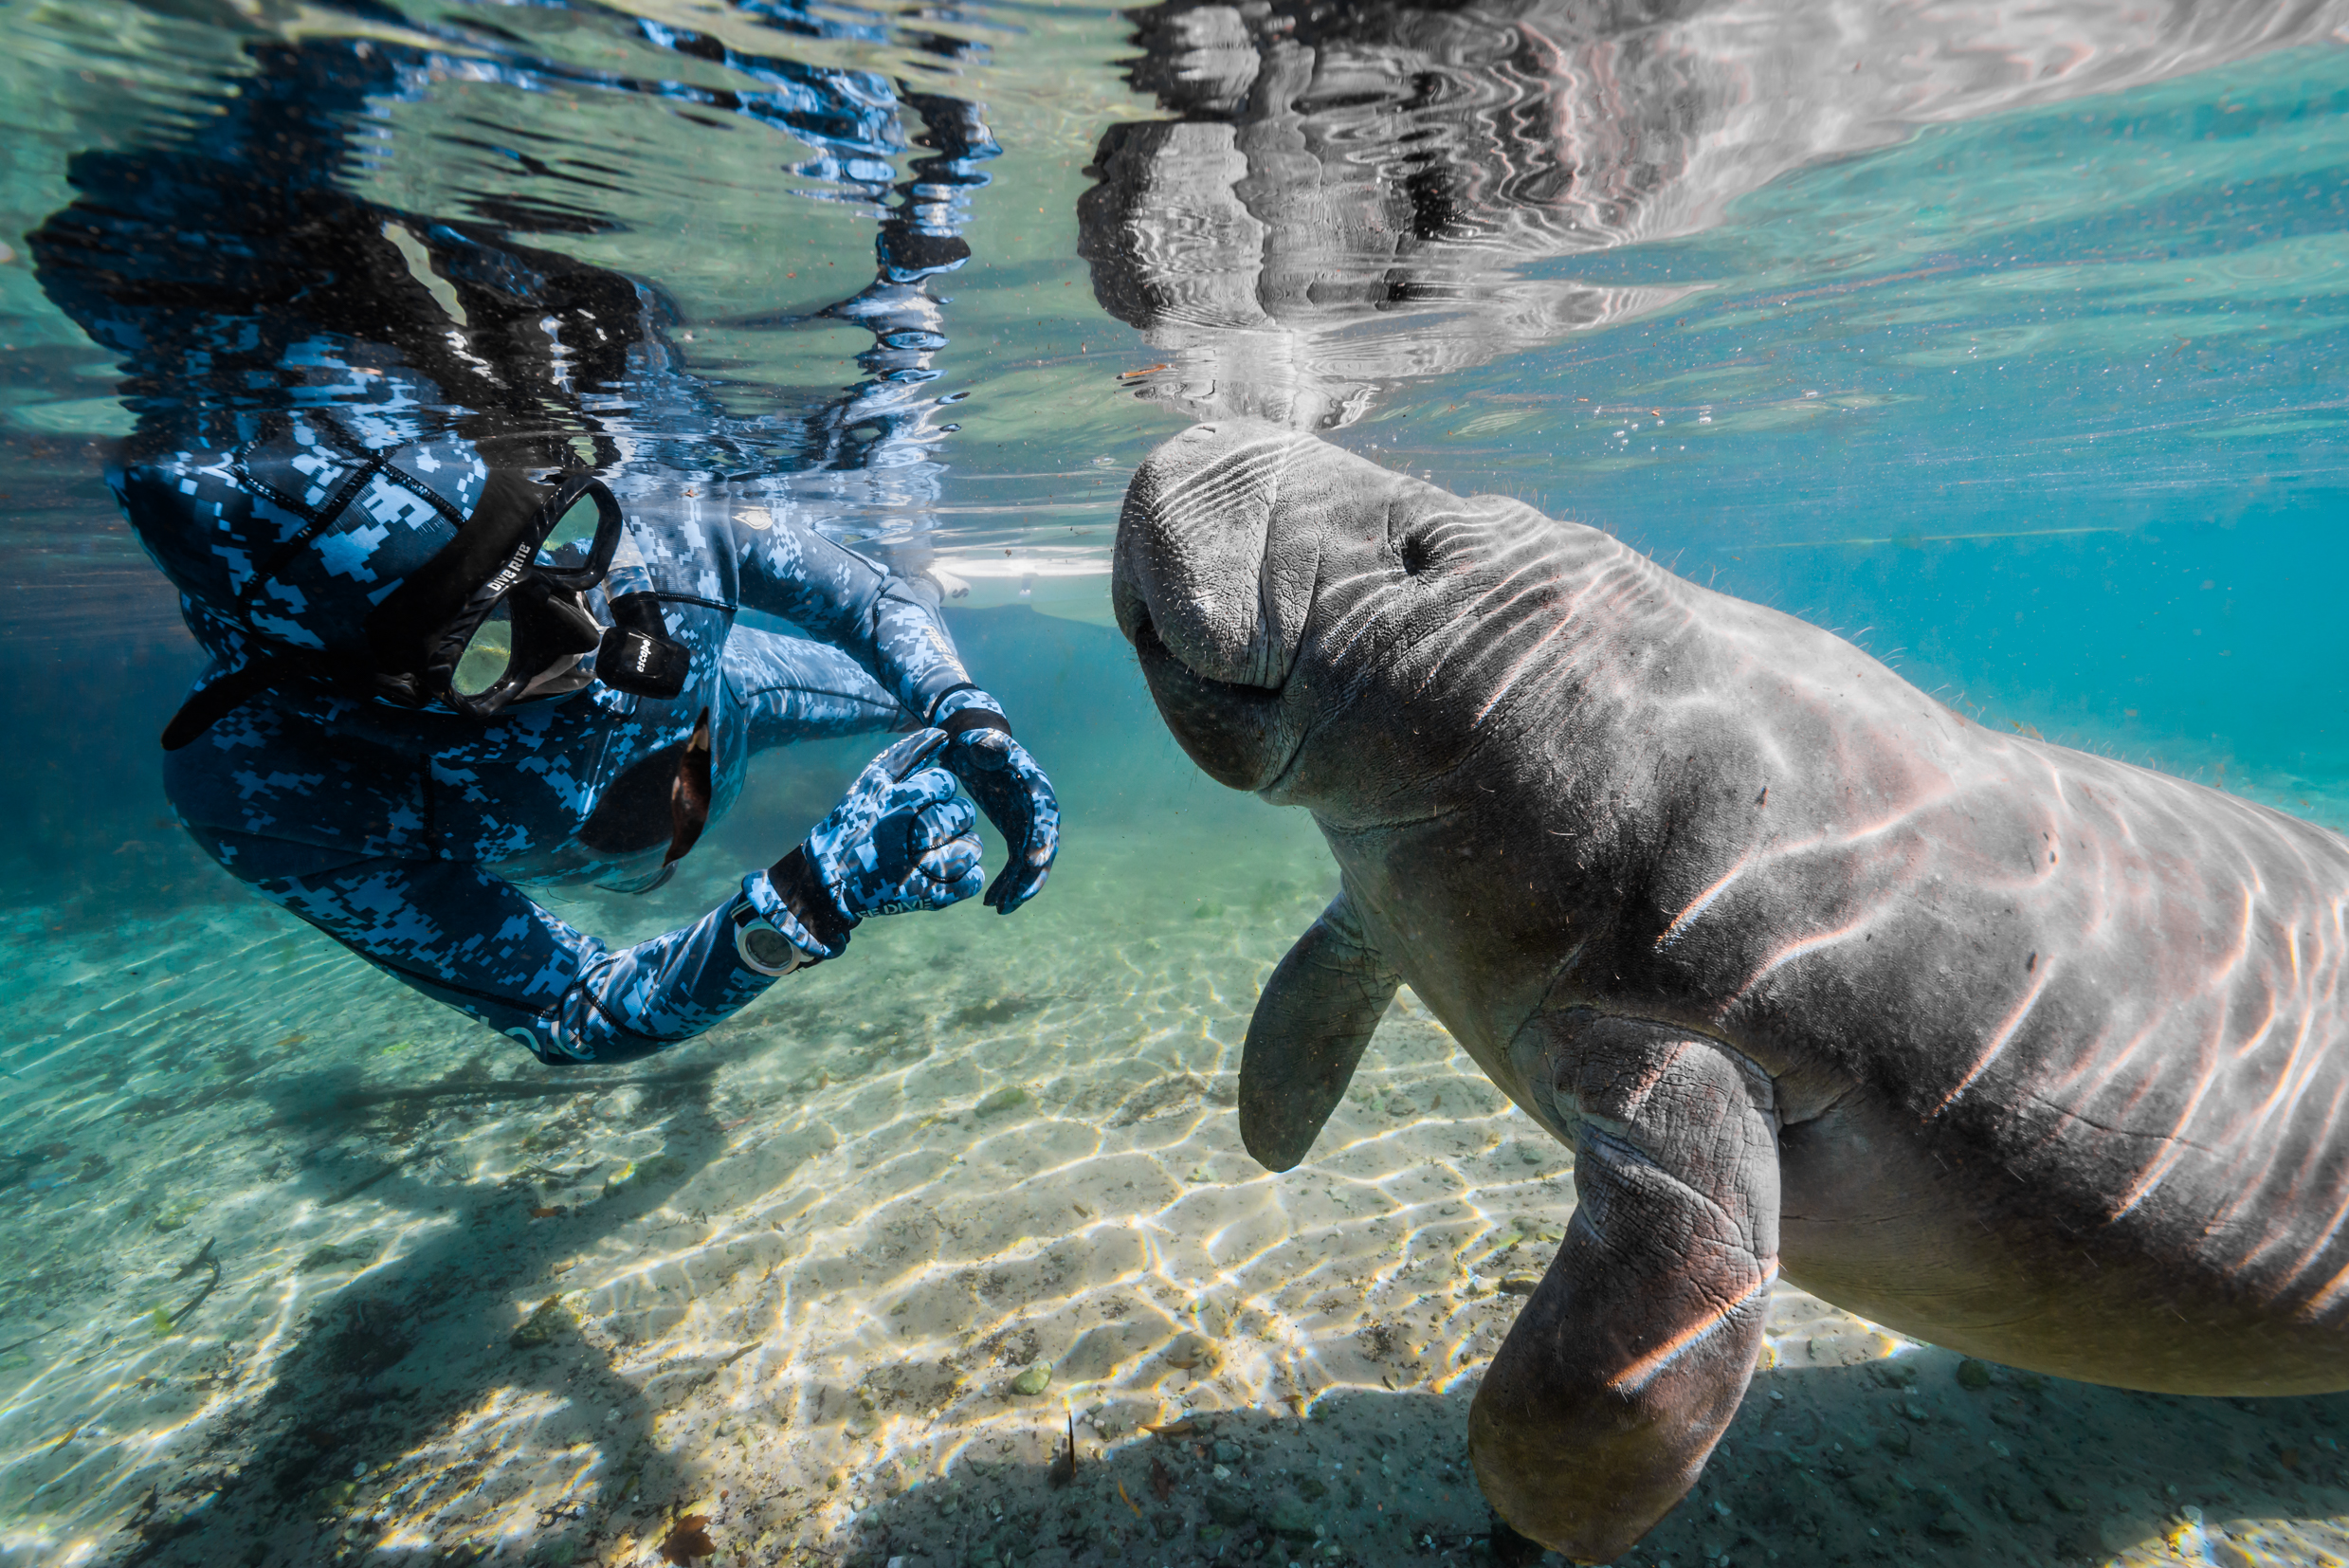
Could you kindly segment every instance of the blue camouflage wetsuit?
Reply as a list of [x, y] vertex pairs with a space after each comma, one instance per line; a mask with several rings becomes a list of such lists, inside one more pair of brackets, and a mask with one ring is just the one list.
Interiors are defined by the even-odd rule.
[[[262, 654], [353, 655], [371, 609], [459, 531], [499, 472], [592, 469], [607, 479], [627, 519], [609, 577], [584, 600], [607, 623], [612, 598], [649, 590], [691, 664], [681, 694], [660, 701], [588, 679], [593, 656], [486, 720], [437, 706], [404, 706], [327, 682], [281, 684], [233, 707], [166, 759], [166, 791], [190, 831], [233, 874], [399, 978], [523, 1041], [547, 1063], [624, 1060], [690, 1036], [737, 1011], [791, 966], [837, 954], [858, 915], [943, 904], [978, 885], [952, 866], [920, 897], [880, 884], [815, 909], [763, 870], [694, 924], [616, 952], [551, 915], [520, 890], [533, 883], [649, 888], [737, 796], [752, 755], [794, 738], [984, 720], [998, 705], [972, 683], [938, 615], [937, 589], [824, 538], [774, 475], [724, 477], [708, 464], [782, 446], [836, 449], [843, 420], [884, 430], [860, 456], [886, 463], [893, 424], [915, 448], [938, 437], [905, 385], [927, 378], [935, 312], [918, 281], [963, 255], [939, 182], [993, 151], [970, 106], [932, 99], [924, 118], [945, 147], [883, 238], [883, 280], [841, 314], [878, 319], [873, 382], [805, 420], [727, 421], [672, 363], [663, 301], [641, 285], [474, 225], [412, 216], [356, 199], [334, 183], [364, 97], [418, 90], [428, 58], [377, 42], [255, 45], [257, 72], [193, 145], [82, 155], [71, 172], [80, 198], [31, 238], [44, 286], [98, 339], [125, 356], [125, 396], [139, 423], [110, 480], [142, 543], [182, 592], [185, 619], [213, 661], [198, 690]], [[1011, 838], [1014, 859], [988, 898], [1008, 913], [1040, 888], [1056, 843], [1057, 811], [1043, 775], [1000, 723], [957, 732], [938, 755]], [[926, 797], [888, 796], [976, 853], [943, 777]], [[839, 844], [807, 846], [823, 865], [874, 864], [873, 807]], [[781, 930], [799, 952], [781, 962], [744, 941], [747, 928]], [[803, 637], [736, 626], [744, 608], [786, 619]], [[821, 110], [824, 74], [799, 66], [791, 86]], [[840, 94], [870, 120], [875, 80], [861, 76]]]

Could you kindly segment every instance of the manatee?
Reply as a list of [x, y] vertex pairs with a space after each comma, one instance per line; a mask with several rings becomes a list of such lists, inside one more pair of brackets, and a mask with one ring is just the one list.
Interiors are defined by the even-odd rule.
[[1272, 973], [1247, 1032], [1237, 1109], [1248, 1150], [1274, 1170], [1303, 1159], [1398, 986], [1406, 981], [1516, 1105], [1574, 1150], [1579, 1201], [1558, 1253], [1493, 1359], [1469, 1413], [1469, 1455], [1488, 1501], [1519, 1530], [1582, 1561], [1617, 1557], [1685, 1494], [1745, 1393], [1776, 1277], [1903, 1333], [1982, 1358], [2075, 1379], [2181, 1395], [2293, 1395], [2349, 1389], [2349, 1052], [2343, 1048], [2349, 841], [2273, 810], [2151, 771], [1973, 723], [1827, 630], [1683, 580], [1605, 534], [1491, 495], [1464, 499], [1284, 428], [1239, 421], [1200, 424], [1155, 451], [1129, 485], [1115, 552], [1113, 604], [1165, 723], [1212, 778], [1313, 813], [1340, 871], [1340, 892]]

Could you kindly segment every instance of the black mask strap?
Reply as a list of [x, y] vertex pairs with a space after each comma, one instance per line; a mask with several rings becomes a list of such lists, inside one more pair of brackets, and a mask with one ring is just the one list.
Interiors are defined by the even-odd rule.
[[[492, 468], [479, 503], [450, 542], [371, 613], [365, 625], [373, 665], [300, 650], [261, 654], [190, 695], [162, 734], [166, 751], [183, 749], [230, 712], [264, 690], [309, 680], [420, 705], [437, 695], [460, 711], [485, 719], [500, 710], [543, 668], [564, 654], [596, 650], [596, 677], [622, 691], [664, 701], [679, 696], [691, 674], [691, 650], [670, 636], [656, 593], [624, 594], [612, 601], [615, 625], [597, 638], [583, 607], [554, 601], [557, 592], [572, 596], [603, 576], [619, 536], [621, 513], [609, 490], [587, 475], [570, 475], [553, 488], [537, 483], [519, 468]], [[514, 615], [516, 678], [471, 701], [445, 688], [459, 652], [482, 619], [509, 595]], [[599, 511], [597, 540], [585, 566], [565, 569], [541, 566], [536, 556], [554, 522], [580, 497], [592, 494]], [[380, 472], [401, 477], [378, 459]]]
[[[302, 649], [255, 653], [244, 664], [191, 694], [162, 733], [166, 751], [182, 750], [229, 713], [264, 690], [306, 683], [363, 691], [418, 704], [429, 699], [415, 678], [428, 665], [428, 643], [471, 599], [476, 585], [509, 563], [518, 550], [535, 555], [542, 504], [551, 492], [517, 468], [492, 468], [475, 511], [459, 524], [457, 536], [369, 615], [365, 629], [376, 657], [373, 665]], [[307, 526], [276, 556], [282, 558], [316, 537], [374, 472], [394, 473], [379, 457], [371, 458], [324, 508], [300, 508]], [[290, 510], [296, 505], [250, 474], [240, 472], [240, 481]], [[253, 580], [263, 583], [283, 561], [275, 557]]]
[[519, 468], [492, 468], [479, 504], [455, 538], [387, 598], [367, 617], [366, 633], [379, 669], [419, 676], [432, 666], [441, 636], [487, 585], [528, 568], [539, 543], [537, 525], [551, 492]]

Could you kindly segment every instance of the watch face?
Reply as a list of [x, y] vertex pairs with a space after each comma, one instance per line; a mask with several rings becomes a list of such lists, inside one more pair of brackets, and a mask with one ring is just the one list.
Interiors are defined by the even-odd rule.
[[801, 956], [797, 948], [778, 931], [764, 921], [754, 921], [743, 926], [737, 931], [737, 949], [747, 965], [762, 973], [775, 975], [787, 973], [798, 965]]

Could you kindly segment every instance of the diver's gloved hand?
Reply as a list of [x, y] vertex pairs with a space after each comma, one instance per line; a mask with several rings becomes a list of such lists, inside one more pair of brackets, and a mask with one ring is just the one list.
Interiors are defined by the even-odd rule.
[[944, 698], [931, 720], [953, 738], [938, 760], [956, 775], [1005, 838], [1010, 851], [1007, 864], [987, 891], [984, 902], [1008, 916], [1042, 889], [1057, 853], [1059, 811], [1051, 783], [1030, 754], [1014, 739], [995, 700], [983, 691], [967, 687]]
[[926, 764], [949, 742], [944, 731], [928, 728], [895, 743], [874, 759], [804, 843], [770, 868], [769, 877], [810, 933], [831, 949], [823, 957], [836, 957], [846, 945], [848, 932], [865, 917], [947, 907], [978, 892], [983, 883], [974, 808], [957, 794], [956, 780], [945, 769]]

